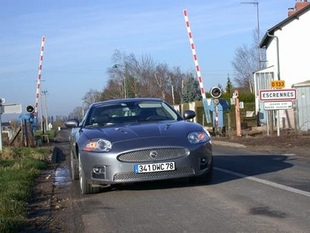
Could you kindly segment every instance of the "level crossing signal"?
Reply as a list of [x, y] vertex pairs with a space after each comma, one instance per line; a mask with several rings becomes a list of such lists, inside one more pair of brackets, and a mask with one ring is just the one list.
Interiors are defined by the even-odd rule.
[[216, 99], [220, 98], [222, 94], [222, 92], [221, 88], [220, 88], [217, 86], [213, 87], [212, 87], [210, 91], [211, 96]]
[[30, 113], [33, 113], [34, 111], [34, 107], [32, 105], [28, 105], [26, 108], [26, 111]]

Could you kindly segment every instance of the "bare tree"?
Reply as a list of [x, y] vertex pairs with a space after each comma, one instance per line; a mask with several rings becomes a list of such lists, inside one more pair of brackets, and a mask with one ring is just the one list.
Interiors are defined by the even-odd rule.
[[84, 114], [84, 110], [83, 108], [79, 106], [80, 107], [76, 107], [73, 111], [73, 112], [69, 114], [69, 118], [71, 119], [75, 119], [82, 120]]
[[159, 93], [161, 93], [161, 97], [162, 99], [166, 99], [166, 94], [167, 82], [169, 81], [168, 76], [169, 78], [169, 73], [168, 66], [164, 64], [158, 64], [155, 69], [154, 78], [155, 83], [156, 83]]
[[235, 51], [234, 61], [232, 63], [234, 70], [234, 81], [236, 82], [237, 86], [246, 88], [250, 93], [253, 93], [254, 89], [253, 73], [263, 68], [262, 63], [265, 57], [263, 53], [259, 48], [259, 42], [257, 39], [257, 32], [253, 32], [253, 38], [254, 42], [252, 46], [248, 46], [244, 44]]
[[155, 82], [154, 84], [155, 63], [151, 57], [147, 55], [143, 55], [140, 61], [135, 60], [134, 67], [134, 71], [133, 75], [135, 75], [136, 79], [136, 92], [137, 90], [136, 96], [143, 97], [155, 97], [157, 94], [154, 88]]
[[172, 104], [178, 104], [182, 102], [182, 98], [185, 76], [186, 78], [186, 74], [181, 71], [180, 67], [174, 67], [170, 72], [169, 76], [170, 80], [169, 84], [170, 86], [170, 91], [167, 92], [171, 93]]
[[84, 96], [82, 99], [83, 103], [83, 108], [88, 108], [89, 106], [90, 105], [95, 102], [100, 101], [101, 96], [101, 92], [98, 91], [93, 89], [90, 89]]
[[109, 79], [107, 84], [105, 88], [103, 90], [101, 94], [100, 100], [103, 100], [116, 99], [121, 97], [123, 92], [122, 93], [123, 89], [121, 85], [119, 85], [119, 80], [111, 79]]
[[155, 62], [149, 55], [144, 55], [138, 60], [134, 54], [128, 54], [115, 50], [112, 59], [113, 64], [107, 71], [109, 78], [105, 87], [101, 92], [91, 89], [86, 93], [82, 99], [82, 107], [77, 107], [70, 115], [75, 118], [79, 118], [84, 115], [83, 111], [88, 108], [90, 104], [99, 101], [119, 98], [146, 97], [152, 97], [161, 98], [172, 104], [180, 104], [184, 99], [184, 93], [185, 95], [185, 101], [193, 101], [201, 99], [198, 81], [195, 81], [194, 74], [189, 72], [185, 73], [181, 72], [180, 67], [169, 68], [167, 64]]
[[[110, 75], [110, 79], [116, 80], [119, 82], [114, 83], [113, 88], [117, 93], [118, 97], [159, 97], [165, 99], [166, 97], [168, 85], [166, 84], [169, 80], [169, 74], [170, 70], [166, 64], [156, 64], [150, 56], [146, 55], [142, 56], [142, 57], [139, 61], [133, 53], [128, 55], [117, 50], [116, 49], [112, 57], [112, 61], [116, 64], [112, 68], [108, 69], [108, 74]], [[111, 82], [108, 87], [106, 88], [111, 88]], [[119, 88], [116, 87], [118, 83]], [[108, 91], [103, 91], [106, 93]]]
[[254, 86], [253, 79], [253, 72], [257, 71], [258, 69], [256, 60], [256, 52], [255, 48], [249, 48], [245, 45], [242, 45], [244, 46], [238, 48], [235, 53], [235, 59], [232, 63], [234, 70], [235, 76], [234, 80], [239, 87], [245, 87], [248, 91], [252, 93], [253, 91]]

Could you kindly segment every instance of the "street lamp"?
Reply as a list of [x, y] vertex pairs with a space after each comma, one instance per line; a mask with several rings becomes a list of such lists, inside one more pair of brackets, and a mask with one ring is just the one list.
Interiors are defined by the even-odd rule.
[[[259, 14], [259, 2], [257, 1], [253, 1], [249, 2], [241, 2], [241, 4], [252, 4], [256, 6], [256, 10], [257, 24], [257, 36], [258, 44], [260, 43], [260, 31]], [[259, 65], [260, 69], [262, 68], [261, 63], [262, 62], [261, 51], [259, 47], [259, 45], [258, 45], [257, 45], [259, 57]]]

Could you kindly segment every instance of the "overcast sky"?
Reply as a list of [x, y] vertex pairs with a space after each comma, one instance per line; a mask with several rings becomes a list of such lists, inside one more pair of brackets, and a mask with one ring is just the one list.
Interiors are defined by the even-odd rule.
[[[35, 105], [35, 99], [41, 41], [42, 36], [46, 36], [42, 74], [42, 90], [47, 91], [48, 115], [67, 115], [76, 107], [81, 105], [83, 96], [91, 89], [101, 91], [105, 87], [108, 76], [106, 72], [108, 68], [113, 66], [111, 57], [116, 49], [128, 54], [133, 53], [138, 58], [144, 55], [150, 55], [155, 62], [168, 64], [170, 68], [180, 67], [182, 71], [194, 71], [194, 64], [184, 21], [183, 9], [187, 9], [194, 39], [205, 90], [219, 84], [225, 87], [228, 75], [233, 82], [234, 75], [231, 64], [236, 49], [244, 44], [249, 45], [253, 44], [253, 33], [257, 26], [256, 4], [244, 4], [245, 2], [252, 3], [256, 1], [238, 0], [133, 0], [55, 0], [51, 1], [29, 0], [0, 0], [0, 97], [5, 98], [7, 103], [21, 103], [24, 111], [27, 105]], [[259, 0], [259, 18], [261, 35], [265, 34], [266, 30], [285, 19], [287, 15], [288, 8], [294, 7], [295, 0]]]

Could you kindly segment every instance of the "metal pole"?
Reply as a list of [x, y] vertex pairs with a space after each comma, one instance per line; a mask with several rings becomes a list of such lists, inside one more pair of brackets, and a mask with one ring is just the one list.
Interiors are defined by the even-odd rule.
[[241, 4], [252, 4], [256, 6], [256, 10], [257, 26], [257, 37], [258, 43], [257, 47], [259, 56], [259, 68], [262, 69], [262, 65], [260, 64], [262, 64], [261, 49], [259, 48], [260, 38], [260, 27], [259, 10], [259, 2], [257, 1], [253, 1], [251, 2], [241, 2]]
[[276, 111], [277, 119], [276, 117], [277, 121], [277, 136], [280, 136], [280, 110], [278, 110]]
[[[277, 79], [280, 80], [281, 80], [280, 73], [280, 65], [279, 48], [279, 38], [277, 36], [273, 35], [270, 34], [268, 30], [267, 32], [267, 35], [272, 38], [275, 38], [276, 39], [276, 43], [277, 59]], [[279, 110], [276, 110], [277, 122], [277, 136], [280, 136], [280, 127]]]
[[40, 123], [41, 127], [40, 127], [43, 135], [45, 133], [44, 126], [44, 121], [43, 116], [44, 118], [43, 113], [42, 98], [39, 99], [40, 105], [40, 113], [39, 111], [40, 115]]
[[267, 33], [268, 36], [276, 39], [276, 43], [277, 57], [277, 79], [280, 80], [281, 80], [280, 75], [280, 65], [279, 50], [279, 40], [277, 36], [273, 35], [270, 34], [268, 30]]
[[218, 104], [216, 104], [215, 107], [215, 134], [217, 137], [219, 133], [218, 132], [219, 119], [218, 114], [219, 114], [218, 111]]
[[46, 90], [44, 91], [42, 91], [42, 93], [44, 96], [44, 105], [45, 113], [44, 111], [45, 119], [45, 127], [47, 132], [48, 128], [48, 118], [47, 103], [47, 95], [48, 91]]

